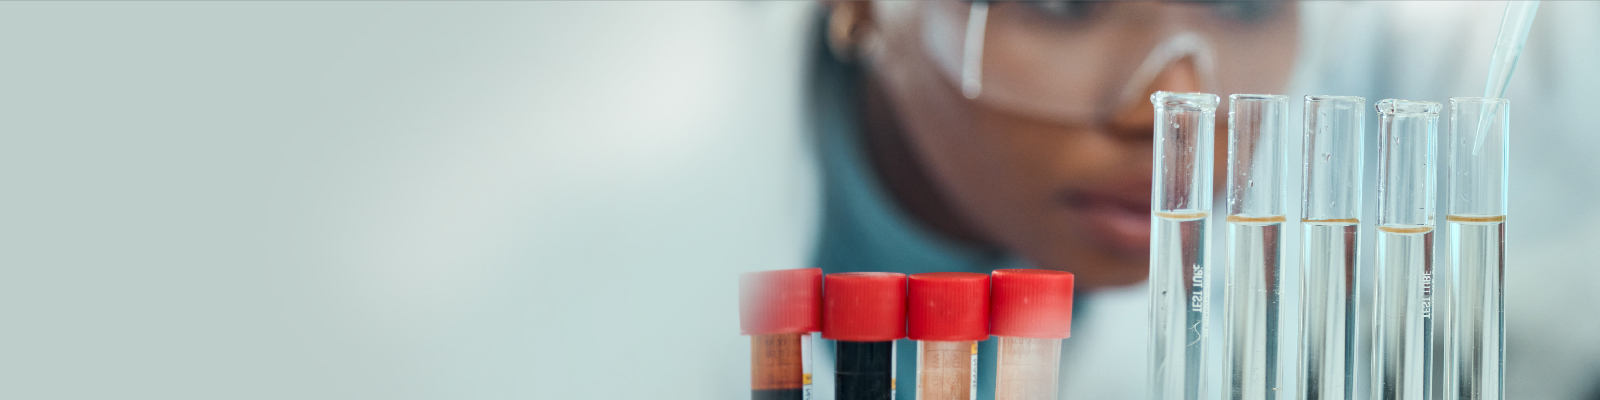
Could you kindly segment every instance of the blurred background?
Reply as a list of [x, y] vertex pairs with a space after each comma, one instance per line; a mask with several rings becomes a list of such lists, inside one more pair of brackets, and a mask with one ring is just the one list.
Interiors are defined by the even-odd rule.
[[[748, 397], [749, 340], [738, 335], [736, 274], [746, 271], [811, 266], [822, 199], [804, 108], [808, 52], [823, 6], [807, 2], [429, 2], [3, 3], [0, 14], [0, 399], [497, 399], [732, 399]], [[1589, 120], [1600, 103], [1600, 3], [1554, 2], [1543, 5], [1508, 95], [1513, 105], [1512, 204], [1506, 275], [1508, 394], [1515, 399], [1600, 399], [1600, 299], [1584, 288], [1600, 279], [1591, 254], [1600, 241], [1600, 216], [1590, 203], [1600, 194], [1600, 139]], [[1347, 94], [1437, 101], [1480, 93], [1503, 2], [1315, 3], [1302, 9], [1302, 57], [1288, 95]]]

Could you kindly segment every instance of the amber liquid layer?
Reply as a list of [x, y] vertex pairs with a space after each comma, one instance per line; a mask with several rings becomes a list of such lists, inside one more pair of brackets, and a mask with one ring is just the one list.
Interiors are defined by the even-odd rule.
[[1060, 361], [1062, 339], [1040, 338], [1000, 337], [999, 352], [997, 359], [996, 400], [1053, 400], [1057, 398], [1057, 384]]
[[799, 399], [803, 383], [803, 365], [800, 333], [786, 333], [782, 334], [752, 335], [752, 379], [751, 386], [754, 399], [790, 399], [781, 394], [791, 390], [795, 393], [793, 399]]
[[917, 371], [918, 377], [916, 395], [917, 400], [976, 400], [975, 388], [977, 343], [972, 341], [918, 341], [919, 350]]

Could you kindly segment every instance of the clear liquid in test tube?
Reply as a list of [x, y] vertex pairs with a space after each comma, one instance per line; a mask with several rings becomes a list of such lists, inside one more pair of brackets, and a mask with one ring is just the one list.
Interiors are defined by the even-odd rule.
[[1302, 262], [1300, 327], [1302, 334], [1296, 371], [1297, 400], [1353, 400], [1355, 396], [1357, 317], [1355, 301], [1358, 297], [1359, 222], [1361, 203], [1365, 98], [1352, 96], [1306, 96], [1304, 102], [1305, 115], [1302, 180]]
[[1504, 400], [1504, 305], [1503, 301], [1504, 255], [1504, 225], [1508, 208], [1507, 180], [1509, 153], [1509, 103], [1504, 98], [1451, 98], [1451, 124], [1448, 142], [1448, 190], [1446, 219], [1450, 236], [1448, 244], [1452, 257], [1450, 280], [1452, 301], [1446, 315], [1445, 356], [1443, 371], [1445, 398], [1453, 400]]
[[1230, 96], [1228, 151], [1227, 234], [1227, 258], [1225, 275], [1223, 339], [1225, 348], [1224, 368], [1227, 378], [1227, 399], [1275, 400], [1280, 390], [1279, 355], [1293, 353], [1280, 351], [1279, 333], [1280, 309], [1282, 302], [1282, 227], [1285, 221], [1286, 189], [1285, 137], [1287, 133], [1288, 97], [1279, 95], [1234, 94]]
[[1435, 216], [1435, 148], [1439, 103], [1386, 99], [1376, 105], [1380, 118], [1378, 156], [1378, 233], [1374, 309], [1375, 314], [1372, 365], [1372, 400], [1429, 400], [1431, 396], [1431, 379], [1433, 311], [1432, 307]]
[[1209, 266], [1210, 241], [1207, 232], [1212, 200], [1215, 112], [1219, 97], [1213, 94], [1162, 92], [1150, 96], [1155, 110], [1152, 205], [1153, 210], [1149, 281], [1150, 291], [1149, 383], [1151, 400], [1192, 400], [1204, 398], [1203, 377], [1208, 310], [1205, 299], [1209, 283], [1205, 277]]

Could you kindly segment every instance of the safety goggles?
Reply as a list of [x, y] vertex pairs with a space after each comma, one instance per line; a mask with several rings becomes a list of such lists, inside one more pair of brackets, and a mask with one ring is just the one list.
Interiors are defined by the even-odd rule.
[[960, 1], [924, 4], [922, 34], [924, 44], [943, 74], [960, 88], [964, 96], [982, 104], [1049, 119], [1074, 123], [1094, 123], [1107, 120], [1115, 110], [1145, 100], [1153, 81], [1172, 64], [1185, 60], [1192, 63], [1201, 91], [1217, 93], [1259, 93], [1280, 91], [1292, 64], [1298, 37], [1298, 6], [1292, 3], [1264, 1], [1211, 2], [1097, 2], [1069, 1], [1017, 2]]

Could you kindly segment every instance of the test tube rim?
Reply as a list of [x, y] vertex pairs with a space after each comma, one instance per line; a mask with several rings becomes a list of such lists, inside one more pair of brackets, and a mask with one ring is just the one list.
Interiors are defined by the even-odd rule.
[[1289, 96], [1285, 95], [1263, 94], [1233, 94], [1229, 95], [1229, 100], [1251, 100], [1274, 101], [1283, 101], [1287, 102], [1289, 100]]
[[1351, 109], [1358, 109], [1364, 107], [1367, 101], [1365, 97], [1359, 96], [1337, 95], [1307, 95], [1302, 99], [1308, 105], [1311, 103], [1322, 103], [1345, 102], [1353, 103]]
[[1442, 108], [1442, 104], [1438, 102], [1397, 99], [1383, 99], [1376, 103], [1375, 107], [1378, 113], [1384, 115], [1422, 115], [1437, 116]]
[[1449, 101], [1452, 105], [1466, 103], [1492, 103], [1506, 105], [1510, 103], [1509, 99], [1503, 98], [1468, 96], [1463, 97], [1453, 97], [1449, 98]]
[[1362, 96], [1344, 95], [1305, 95], [1304, 98], [1307, 101], [1354, 101], [1365, 102], [1366, 98]]
[[1161, 109], [1181, 109], [1197, 111], [1214, 111], [1220, 102], [1220, 97], [1212, 93], [1194, 92], [1180, 92], [1158, 91], [1151, 95], [1150, 99], [1153, 105]]

